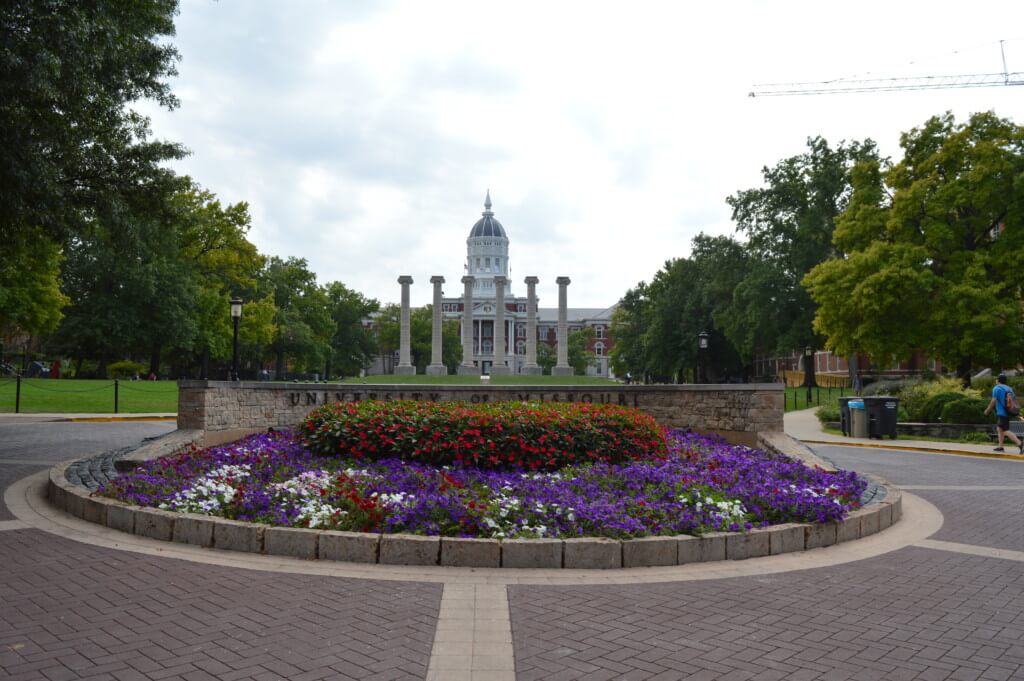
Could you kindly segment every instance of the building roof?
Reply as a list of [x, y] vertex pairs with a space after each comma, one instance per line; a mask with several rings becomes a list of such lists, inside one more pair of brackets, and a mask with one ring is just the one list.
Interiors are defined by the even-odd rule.
[[[571, 324], [577, 324], [589, 321], [610, 321], [614, 306], [607, 308], [567, 308], [567, 322]], [[538, 324], [550, 325], [557, 324], [558, 320], [558, 308], [542, 308], [538, 307]]]
[[468, 238], [487, 237], [494, 237], [507, 238], [504, 228], [498, 220], [493, 217], [494, 213], [490, 210], [492, 205], [488, 190], [484, 205], [485, 209], [482, 214], [483, 217], [475, 223]]

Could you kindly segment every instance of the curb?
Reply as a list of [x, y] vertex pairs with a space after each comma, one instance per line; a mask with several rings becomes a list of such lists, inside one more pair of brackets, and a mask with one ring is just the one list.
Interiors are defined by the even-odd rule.
[[784, 524], [735, 533], [708, 533], [699, 537], [686, 535], [619, 540], [604, 538], [552, 539], [479, 539], [458, 541], [453, 538], [402, 534], [371, 534], [297, 528], [286, 528], [134, 506], [93, 494], [68, 482], [64, 473], [75, 459], [50, 468], [46, 495], [53, 506], [83, 520], [144, 537], [230, 551], [321, 560], [401, 565], [468, 567], [603, 569], [665, 566], [751, 558], [804, 551], [867, 537], [890, 527], [902, 518], [902, 494], [896, 487], [879, 480], [887, 491], [882, 501], [873, 502], [851, 513], [844, 521], [819, 524]]
[[810, 444], [865, 448], [874, 449], [887, 449], [913, 452], [943, 454], [984, 458], [1024, 461], [1024, 455], [993, 452], [979, 452], [899, 445], [885, 444], [870, 444], [855, 442], [848, 442], [828, 440], [800, 439], [801, 443]]

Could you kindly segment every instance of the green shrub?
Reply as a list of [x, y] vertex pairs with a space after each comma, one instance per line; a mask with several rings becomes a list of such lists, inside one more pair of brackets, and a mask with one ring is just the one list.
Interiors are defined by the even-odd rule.
[[128, 378], [145, 373], [146, 367], [140, 363], [127, 360], [122, 360], [108, 365], [108, 371], [110, 376], [115, 379]]
[[906, 387], [900, 394], [901, 406], [905, 408], [909, 420], [913, 422], [927, 422], [927, 403], [930, 398], [941, 393], [957, 393], [965, 396], [980, 397], [981, 393], [974, 389], [964, 390], [959, 380], [955, 378], [939, 378], [933, 381], [922, 381]]
[[841, 411], [838, 402], [831, 404], [824, 404], [820, 406], [816, 413], [817, 417], [822, 423], [830, 422], [838, 422], [841, 418]]
[[599, 461], [615, 463], [666, 451], [665, 431], [652, 417], [634, 409], [616, 406], [575, 403], [537, 403], [505, 402], [477, 405], [458, 402], [394, 401], [362, 401], [355, 403], [334, 403], [317, 408], [309, 414], [301, 429], [307, 447], [320, 455], [374, 459], [394, 457], [436, 465], [468, 465], [488, 469], [554, 470], [568, 465]]
[[920, 421], [928, 423], [937, 423], [943, 421], [942, 414], [945, 406], [951, 402], [962, 399], [966, 396], [960, 392], [943, 392], [928, 397], [924, 402], [920, 411]]
[[978, 397], [963, 397], [946, 404], [942, 410], [941, 417], [943, 423], [968, 424], [984, 424], [992, 421], [992, 417], [984, 415], [984, 411], [989, 401]]

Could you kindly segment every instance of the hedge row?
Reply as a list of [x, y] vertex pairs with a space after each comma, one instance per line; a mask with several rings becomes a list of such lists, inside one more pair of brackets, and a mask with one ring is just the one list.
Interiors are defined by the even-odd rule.
[[318, 454], [368, 459], [399, 458], [437, 465], [474, 466], [484, 469], [554, 470], [569, 465], [595, 461], [615, 463], [667, 451], [664, 429], [651, 417], [637, 410], [610, 405], [504, 402], [482, 405], [474, 405], [458, 402], [391, 401], [363, 401], [355, 403], [335, 403], [314, 409], [301, 427], [306, 446]]

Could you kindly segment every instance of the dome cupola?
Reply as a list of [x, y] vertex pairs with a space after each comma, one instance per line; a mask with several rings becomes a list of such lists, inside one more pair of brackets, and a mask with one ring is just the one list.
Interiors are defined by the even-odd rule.
[[[466, 273], [475, 277], [473, 292], [474, 297], [483, 298], [495, 298], [494, 276], [509, 277], [508, 248], [509, 240], [503, 227], [491, 210], [492, 204], [488, 189], [486, 196], [482, 216], [474, 225], [467, 240], [467, 256]], [[505, 287], [505, 296], [511, 296], [511, 283]]]

